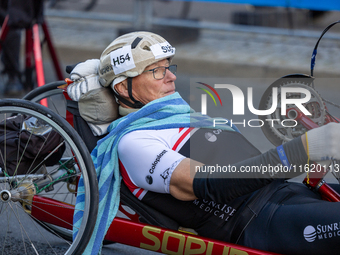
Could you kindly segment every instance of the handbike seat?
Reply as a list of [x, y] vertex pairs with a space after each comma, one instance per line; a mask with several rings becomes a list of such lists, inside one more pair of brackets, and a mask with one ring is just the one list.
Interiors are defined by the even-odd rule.
[[139, 216], [140, 214], [140, 221], [146, 223], [164, 228], [166, 228], [174, 230], [178, 230], [179, 228], [179, 224], [175, 221], [167, 216], [159, 212], [153, 208], [145, 204], [135, 197], [124, 183], [123, 181], [121, 184], [121, 201], [122, 203], [127, 205], [133, 209]]
[[[145, 204], [135, 197], [124, 183], [122, 181], [121, 188], [121, 202], [126, 205], [136, 212], [140, 217], [140, 221], [146, 223], [157, 226], [174, 230], [178, 230], [179, 226], [177, 222], [165, 215], [159, 212], [153, 208]], [[73, 119], [74, 127], [83, 140], [87, 147], [90, 152], [96, 147], [97, 141], [105, 136], [94, 136], [90, 128], [87, 123], [80, 115], [78, 108], [78, 102], [67, 100], [67, 110], [73, 114]]]

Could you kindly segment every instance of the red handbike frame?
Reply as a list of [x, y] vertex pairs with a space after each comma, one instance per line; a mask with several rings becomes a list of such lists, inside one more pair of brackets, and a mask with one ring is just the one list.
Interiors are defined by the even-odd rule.
[[[176, 231], [143, 223], [139, 221], [139, 215], [129, 212], [132, 210], [125, 210], [125, 206], [121, 204], [119, 209], [125, 216], [124, 218], [116, 217], [113, 221], [106, 235], [105, 240], [167, 254], [182, 254], [231, 255], [263, 255], [276, 254], [269, 252], [259, 250], [196, 235], [192, 233], [180, 230]], [[59, 226], [68, 229], [72, 229], [74, 207], [52, 199], [35, 195], [32, 202], [33, 204], [31, 213], [33, 217], [41, 221]], [[335, 202], [340, 202], [340, 195], [331, 188], [328, 184], [323, 181], [323, 177], [327, 172], [317, 166], [315, 171], [309, 173], [303, 182], [310, 188], [318, 191], [324, 200]], [[309, 129], [316, 127], [308, 117], [299, 112], [297, 115], [296, 120], [300, 122]], [[73, 115], [67, 111], [66, 120], [73, 125]], [[64, 89], [64, 95], [68, 101], [70, 99], [66, 92], [67, 83], [59, 88]], [[327, 118], [329, 122], [334, 121], [330, 118]], [[47, 213], [53, 210], [53, 215]], [[73, 81], [65, 80], [68, 84]], [[286, 111], [291, 111], [296, 109], [289, 109]], [[39, 206], [33, 206], [36, 202]]]

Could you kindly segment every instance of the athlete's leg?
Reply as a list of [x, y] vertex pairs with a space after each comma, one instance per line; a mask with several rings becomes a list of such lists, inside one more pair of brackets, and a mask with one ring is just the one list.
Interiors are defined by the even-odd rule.
[[321, 200], [319, 194], [314, 193], [301, 184], [292, 183], [287, 186], [276, 193], [263, 209], [258, 217], [254, 219], [246, 229], [239, 243], [240, 244], [260, 249], [286, 254], [338, 254], [339, 250], [340, 236], [340, 218], [339, 214], [340, 208], [340, 203], [334, 203]]

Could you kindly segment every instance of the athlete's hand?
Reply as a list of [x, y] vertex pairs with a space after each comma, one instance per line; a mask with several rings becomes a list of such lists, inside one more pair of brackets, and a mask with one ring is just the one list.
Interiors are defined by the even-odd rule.
[[310, 160], [319, 161], [334, 159], [340, 160], [340, 123], [330, 123], [321, 127], [310, 130], [306, 133], [307, 146], [308, 150], [308, 155]]

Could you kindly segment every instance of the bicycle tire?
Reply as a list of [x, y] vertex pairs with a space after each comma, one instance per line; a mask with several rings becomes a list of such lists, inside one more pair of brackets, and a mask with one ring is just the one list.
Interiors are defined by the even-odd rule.
[[[25, 255], [31, 249], [32, 253], [39, 254], [38, 249], [42, 249], [40, 254], [47, 254], [48, 250], [52, 250], [53, 254], [81, 254], [86, 247], [95, 225], [98, 207], [98, 187], [96, 173], [89, 153], [84, 143], [77, 133], [66, 120], [49, 109], [33, 102], [19, 99], [5, 99], [0, 101], [0, 119], [4, 125], [9, 121], [8, 117], [24, 115], [26, 119], [30, 117], [36, 118], [43, 126], [51, 129], [60, 135], [65, 146], [61, 159], [52, 165], [47, 165], [47, 157], [39, 159], [40, 148], [26, 173], [20, 175], [15, 173], [0, 178], [0, 220], [7, 224], [3, 232], [4, 236], [0, 240], [0, 248], [8, 254], [7, 250], [12, 245], [7, 243], [12, 239], [21, 242], [14, 242], [12, 246], [18, 251], [18, 246], [25, 248]], [[77, 235], [73, 242], [63, 241], [61, 245], [56, 246], [50, 240], [56, 237], [49, 237], [39, 225], [44, 224], [48, 221], [44, 216], [50, 217], [48, 224], [57, 225], [62, 228], [70, 229], [74, 227], [63, 218], [59, 219], [58, 213], [68, 212], [68, 216], [73, 217], [68, 209], [75, 208], [69, 205], [73, 205], [78, 188], [73, 188], [71, 193], [69, 186], [74, 185], [82, 173], [84, 183], [84, 202], [85, 206], [83, 218]], [[0, 161], [3, 165], [2, 172], [7, 174], [5, 149], [0, 152]], [[20, 165], [25, 152], [18, 152], [16, 170]], [[33, 162], [40, 167], [38, 171], [32, 169]], [[65, 173], [59, 178], [55, 177], [61, 173]], [[22, 140], [18, 139], [18, 148]], [[14, 221], [8, 221], [13, 215]], [[49, 141], [40, 146], [47, 146]], [[46, 208], [54, 208], [46, 212]], [[4, 195], [10, 195], [8, 200]], [[34, 125], [32, 133], [36, 131]], [[4, 146], [9, 148], [5, 141]], [[62, 236], [57, 234], [62, 241]], [[52, 202], [57, 204], [52, 206]]]
[[[63, 90], [59, 88], [58, 87], [65, 84], [65, 81], [56, 81], [47, 84], [43, 86], [37, 88], [33, 90], [29, 93], [23, 97], [23, 99], [38, 103], [40, 100], [44, 99], [48, 99], [51, 97], [58, 96], [63, 94]], [[48, 224], [40, 224], [49, 231], [51, 230], [56, 233], [56, 235], [60, 236], [67, 240], [72, 241], [72, 233], [68, 233], [68, 232], [62, 229], [55, 228], [52, 226]], [[102, 245], [108, 245], [113, 243], [115, 243], [110, 241], [104, 240]], [[57, 110], [58, 115], [64, 116], [66, 114]], [[54, 103], [53, 100], [48, 100], [49, 103]], [[55, 108], [55, 106], [52, 107]]]
[[67, 83], [64, 81], [55, 81], [36, 88], [24, 96], [23, 99], [32, 101], [36, 102], [50, 95], [61, 94], [62, 94], [62, 90], [58, 88], [58, 87], [63, 85]]
[[58, 87], [66, 84], [66, 82], [64, 81], [55, 81], [36, 88], [25, 95], [22, 99], [28, 100], [33, 102], [38, 103], [43, 99], [47, 99], [48, 108], [53, 111], [57, 113], [59, 115], [65, 118], [66, 114], [66, 108], [60, 108], [60, 106], [65, 105], [66, 107], [66, 102], [64, 97], [63, 94], [63, 90]]
[[[262, 115], [257, 117], [264, 123], [261, 127], [262, 132], [266, 137], [274, 146], [278, 146], [290, 140], [303, 134], [306, 130], [299, 124], [295, 127], [286, 127], [278, 125], [272, 124], [266, 120], [270, 119], [282, 121], [289, 119], [285, 116], [280, 114], [281, 108], [280, 104], [276, 107], [276, 111], [269, 115]], [[291, 86], [296, 87], [300, 85], [310, 86], [313, 82], [313, 78], [309, 76], [301, 74], [291, 74], [280, 78], [272, 83], [266, 90], [263, 94], [260, 100], [259, 107], [257, 107], [261, 110], [265, 110], [270, 109], [268, 105], [272, 103], [272, 89], [276, 87], [279, 91], [281, 87], [286, 86]], [[296, 132], [300, 129], [300, 133]]]
[[[64, 85], [65, 85], [66, 81], [60, 80], [62, 81], [55, 81], [36, 88], [31, 91], [22, 98], [23, 99], [38, 103], [43, 99], [47, 99], [48, 107], [55, 112], [60, 116], [65, 117], [66, 113], [66, 109], [62, 110], [59, 109], [60, 105], [66, 104], [67, 103], [60, 103], [60, 99], [64, 100], [63, 94], [63, 90], [58, 87]], [[50, 232], [56, 235], [62, 237], [62, 238], [71, 242], [72, 240], [72, 231], [68, 231], [64, 229], [59, 228], [47, 223], [38, 223], [43, 227]], [[54, 102], [58, 100], [58, 103]], [[57, 100], [54, 99], [57, 98]]]

